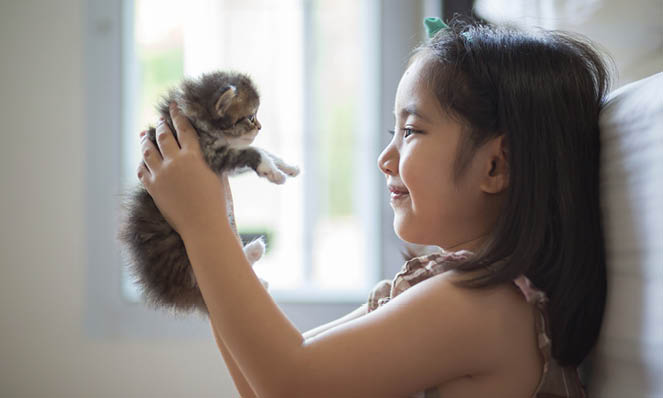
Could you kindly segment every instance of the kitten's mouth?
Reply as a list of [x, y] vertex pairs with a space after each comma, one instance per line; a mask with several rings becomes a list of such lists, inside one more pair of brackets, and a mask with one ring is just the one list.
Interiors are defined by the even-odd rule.
[[258, 134], [258, 132], [256, 129], [254, 132], [247, 134], [243, 136], [242, 137], [243, 140], [251, 142], [255, 139]]

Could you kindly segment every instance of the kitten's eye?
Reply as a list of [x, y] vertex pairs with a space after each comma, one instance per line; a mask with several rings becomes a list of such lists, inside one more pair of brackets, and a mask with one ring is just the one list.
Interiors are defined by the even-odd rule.
[[239, 119], [237, 123], [238, 123], [242, 122], [247, 121], [251, 123], [254, 123], [255, 121], [255, 115], [248, 115], [250, 116], [246, 116], [240, 119]]

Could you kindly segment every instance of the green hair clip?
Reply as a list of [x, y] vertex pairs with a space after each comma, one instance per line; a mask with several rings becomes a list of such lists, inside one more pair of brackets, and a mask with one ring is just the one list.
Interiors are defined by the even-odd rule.
[[[427, 35], [430, 40], [439, 31], [450, 27], [445, 23], [438, 17], [428, 17], [423, 20]], [[469, 32], [464, 32], [460, 34], [465, 37], [469, 43], [471, 40]]]
[[449, 26], [443, 22], [440, 18], [436, 17], [426, 17], [423, 22], [429, 39], [431, 38], [440, 30], [448, 28]]

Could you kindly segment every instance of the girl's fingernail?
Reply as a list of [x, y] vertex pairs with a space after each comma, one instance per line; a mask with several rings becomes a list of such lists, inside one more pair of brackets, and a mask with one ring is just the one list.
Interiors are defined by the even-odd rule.
[[165, 120], [165, 117], [162, 116], [158, 119], [161, 121]]
[[147, 132], [147, 130], [145, 130], [140, 133], [140, 137], [143, 137]]

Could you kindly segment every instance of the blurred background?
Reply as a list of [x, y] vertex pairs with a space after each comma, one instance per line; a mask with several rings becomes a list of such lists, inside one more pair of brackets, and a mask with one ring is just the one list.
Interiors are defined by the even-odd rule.
[[0, 397], [227, 397], [238, 396], [204, 318], [181, 317], [146, 309], [125, 268], [126, 263], [115, 239], [119, 215], [118, 201], [121, 193], [138, 182], [134, 173], [139, 160], [138, 133], [155, 120], [154, 104], [162, 93], [185, 77], [216, 69], [231, 69], [250, 73], [260, 90], [262, 104], [258, 115], [264, 128], [254, 143], [302, 167], [302, 174], [279, 187], [248, 173], [231, 179], [239, 230], [245, 239], [264, 234], [269, 250], [254, 270], [270, 283], [271, 295], [302, 332], [348, 313], [366, 300], [369, 289], [379, 280], [392, 277], [401, 268], [403, 243], [395, 235], [383, 177], [376, 167], [377, 156], [388, 141], [395, 90], [410, 51], [423, 40], [423, 16], [451, 17], [454, 13], [473, 14], [488, 21], [575, 31], [585, 34], [614, 59], [618, 71], [613, 89], [663, 70], [663, 3], [659, 0], [467, 0], [459, 1], [299, 0], [112, 0], [0, 1], [0, 6], [0, 64], [2, 135], [0, 174], [2, 183], [0, 309]]

